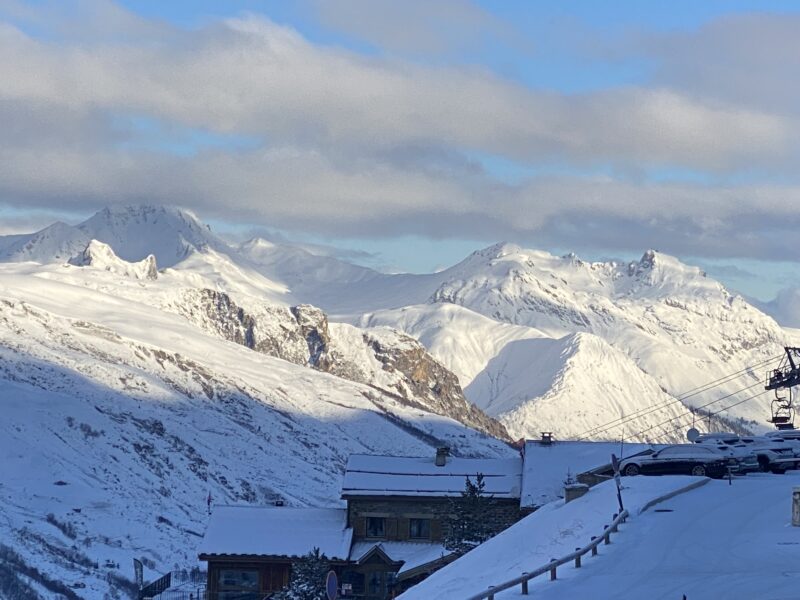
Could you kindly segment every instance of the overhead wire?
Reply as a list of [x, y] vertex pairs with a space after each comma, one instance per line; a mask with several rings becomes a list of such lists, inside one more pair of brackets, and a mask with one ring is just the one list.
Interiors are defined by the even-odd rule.
[[[763, 390], [735, 403], [714, 412], [710, 412], [704, 415], [703, 418], [710, 418], [722, 412], [763, 395], [769, 390]], [[746, 387], [738, 391], [719, 398], [702, 405], [694, 408], [694, 410], [699, 410], [726, 399], [759, 385], [760, 382]], [[637, 437], [657, 427], [663, 426], [680, 419], [688, 417], [685, 415], [679, 415], [681, 416], [671, 418], [667, 420], [632, 434], [632, 437]], [[680, 425], [672, 430], [674, 431], [680, 428]]]
[[[621, 427], [630, 422], [657, 411], [665, 409], [675, 404], [729, 382], [779, 359], [784, 355], [780, 354], [748, 366], [740, 370], [691, 389], [672, 399], [655, 406], [647, 406], [603, 424], [591, 428], [578, 436], [577, 440], [585, 440], [590, 437], [594, 437], [609, 430]], [[736, 393], [743, 391], [758, 384], [756, 383]], [[729, 395], [719, 399], [724, 399], [731, 396]]]

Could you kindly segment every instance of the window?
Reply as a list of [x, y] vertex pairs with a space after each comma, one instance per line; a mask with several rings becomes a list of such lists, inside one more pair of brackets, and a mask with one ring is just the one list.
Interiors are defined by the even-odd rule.
[[368, 579], [367, 592], [371, 595], [383, 595], [385, 591], [383, 576], [383, 572], [375, 571], [369, 574]]
[[412, 539], [430, 539], [431, 535], [431, 520], [424, 518], [411, 518], [409, 522], [409, 537]]
[[384, 572], [378, 571], [372, 571], [367, 576], [367, 596], [385, 597], [396, 585], [396, 573], [389, 571]]
[[259, 574], [257, 570], [232, 569], [220, 569], [218, 579], [219, 600], [258, 600], [260, 596], [259, 591]]
[[219, 577], [218, 581], [220, 589], [252, 590], [258, 590], [259, 575], [257, 570], [223, 569], [219, 571]]
[[366, 522], [366, 537], [379, 538], [385, 537], [385, 518], [381, 517], [367, 517]]

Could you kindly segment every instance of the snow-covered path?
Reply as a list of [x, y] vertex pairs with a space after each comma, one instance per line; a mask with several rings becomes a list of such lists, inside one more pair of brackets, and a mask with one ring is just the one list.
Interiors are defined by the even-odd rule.
[[[800, 598], [800, 528], [791, 527], [791, 493], [793, 486], [800, 486], [800, 473], [791, 472], [783, 476], [753, 474], [734, 481], [732, 487], [723, 481], [711, 481], [708, 485], [674, 498], [629, 521], [610, 547], [601, 547], [601, 555], [584, 561], [583, 569], [560, 568], [558, 582], [537, 581], [530, 592], [540, 599], [612, 598], [616, 600], [669, 599], [705, 600], [711, 598], [777, 600]], [[515, 593], [504, 593], [501, 598], [526, 598]]]

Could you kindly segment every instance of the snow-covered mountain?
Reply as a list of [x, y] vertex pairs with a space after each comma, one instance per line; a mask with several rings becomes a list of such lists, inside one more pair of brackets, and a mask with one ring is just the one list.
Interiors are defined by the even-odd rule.
[[[759, 391], [767, 366], [773, 366], [794, 334], [694, 267], [684, 265], [672, 257], [651, 251], [634, 263], [587, 263], [572, 256], [558, 257], [508, 244], [499, 244], [472, 254], [459, 264], [437, 275], [441, 282], [426, 299], [430, 280], [420, 279], [418, 305], [378, 310], [357, 317], [359, 325], [395, 325], [422, 340], [431, 352], [458, 375], [469, 399], [505, 424], [514, 437], [551, 429], [562, 438], [577, 436], [651, 438], [655, 432], [679, 440], [692, 421], [689, 408], [703, 407], [712, 413], [742, 400], [722, 417], [747, 420], [746, 427], [763, 427], [770, 408], [768, 395], [743, 401]], [[678, 402], [686, 392], [734, 373], [740, 374]], [[619, 426], [597, 431], [597, 427], [616, 419]]]
[[[0, 237], [0, 391], [4, 412], [0, 485], [0, 538], [26, 563], [61, 581], [87, 581], [79, 597], [98, 598], [125, 585], [112, 565], [140, 555], [156, 571], [192, 564], [194, 541], [205, 524], [205, 500], [263, 503], [281, 498], [290, 504], [336, 505], [343, 462], [351, 452], [429, 454], [436, 445], [448, 445], [461, 455], [502, 456], [515, 452], [503, 440], [552, 431], [558, 437], [668, 441], [681, 439], [695, 418], [702, 428], [762, 428], [770, 399], [761, 393], [763, 373], [795, 335], [700, 271], [663, 254], [647, 251], [640, 261], [592, 263], [501, 243], [476, 252], [448, 270], [428, 275], [387, 275], [290, 245], [257, 240], [228, 244], [188, 212], [171, 208], [136, 206], [104, 210], [77, 226], [56, 224], [32, 235]], [[692, 406], [709, 413], [731, 406], [706, 422], [703, 411], [693, 418]], [[684, 393], [716, 379], [722, 381], [685, 398]]]
[[[459, 454], [506, 456], [515, 452], [500, 441], [425, 409], [426, 398], [411, 390], [382, 391], [405, 382], [402, 366], [385, 373], [386, 380], [361, 384], [270, 355], [164, 309], [154, 306], [171, 292], [168, 272], [153, 283], [89, 267], [53, 264], [45, 267], [17, 263], [0, 266], [0, 394], [3, 404], [0, 442], [3, 470], [0, 479], [0, 538], [26, 561], [56, 581], [88, 584], [78, 597], [98, 598], [120, 587], [120, 572], [105, 563], [129, 566], [131, 556], [140, 557], [157, 572], [194, 562], [193, 549], [205, 523], [207, 493], [218, 502], [266, 503], [280, 498], [294, 505], [336, 505], [342, 467], [350, 453], [432, 454], [434, 446], [449, 445]], [[365, 342], [359, 351], [365, 360], [379, 361]], [[363, 378], [378, 377], [369, 364], [361, 364]], [[296, 347], [300, 356], [307, 356], [310, 348], [305, 340]], [[392, 337], [381, 342], [402, 356]], [[419, 352], [418, 343], [408, 337], [409, 351]]]
[[[249, 261], [191, 217], [173, 209], [130, 207], [104, 211], [80, 226], [63, 228], [62, 236], [35, 235], [0, 246], [26, 249], [25, 256], [10, 251], [0, 269], [0, 389], [4, 418], [0, 426], [0, 515], [1, 565], [17, 564], [13, 571], [0, 572], [1, 579], [38, 569], [33, 586], [46, 599], [59, 592], [73, 598], [117, 597], [125, 588], [132, 555], [152, 567], [147, 576], [195, 563], [194, 547], [207, 518], [205, 502], [209, 492], [215, 502], [269, 503], [280, 498], [290, 505], [337, 505], [341, 471], [350, 453], [432, 455], [436, 446], [449, 445], [457, 455], [513, 456], [504, 428], [465, 400], [457, 378], [433, 358], [416, 339], [389, 328], [362, 329], [345, 323], [329, 323], [321, 309], [305, 304], [293, 305], [290, 289], [258, 272]], [[89, 586], [76, 590], [58, 585], [80, 582]], [[91, 239], [79, 248], [87, 231], [106, 240]]]
[[152, 253], [161, 267], [170, 267], [183, 260], [194, 249], [210, 248], [217, 249], [224, 248], [228, 245], [215, 235], [190, 212], [169, 207], [143, 205], [118, 208], [105, 208], [77, 226], [71, 226], [58, 222], [34, 234], [0, 237], [0, 259], [7, 261], [25, 261], [48, 262], [55, 260], [67, 260], [83, 252], [91, 240], [102, 242], [112, 247], [116, 255], [126, 261], [139, 261]]

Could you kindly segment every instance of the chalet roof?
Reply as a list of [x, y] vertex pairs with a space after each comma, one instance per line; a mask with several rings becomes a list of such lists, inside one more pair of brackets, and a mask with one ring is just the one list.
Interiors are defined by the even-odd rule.
[[524, 464], [522, 478], [522, 490], [520, 504], [522, 508], [534, 508], [563, 496], [564, 482], [569, 471], [573, 478], [577, 475], [611, 463], [611, 454], [615, 453], [618, 458], [628, 457], [651, 447], [647, 444], [625, 444], [620, 448], [620, 442], [562, 441], [555, 441], [548, 445], [542, 444], [538, 441], [526, 441], [524, 448]]
[[361, 455], [351, 455], [346, 468], [342, 488], [342, 497], [363, 496], [395, 496], [440, 497], [457, 496], [464, 490], [466, 477], [474, 478], [478, 472], [485, 476], [485, 492], [497, 498], [519, 498], [521, 488], [522, 458], [498, 459], [454, 458], [448, 457], [444, 466], [439, 467], [434, 464], [434, 457], [404, 457]]
[[404, 562], [398, 572], [398, 576], [425, 565], [438, 561], [453, 554], [440, 544], [429, 542], [393, 541], [370, 542], [354, 542], [350, 555], [350, 561], [359, 562], [372, 553], [375, 548], [380, 549], [392, 562]]
[[213, 510], [205, 534], [198, 551], [200, 555], [300, 557], [317, 548], [330, 559], [347, 560], [352, 538], [352, 529], [346, 527], [346, 509], [336, 509], [238, 506], [215, 506]]

